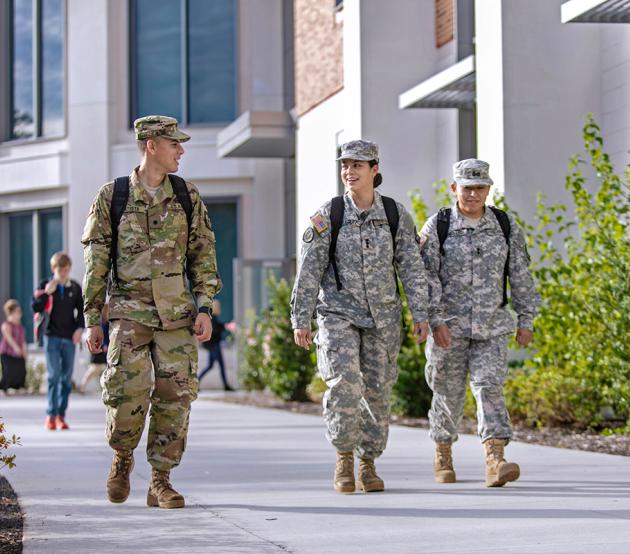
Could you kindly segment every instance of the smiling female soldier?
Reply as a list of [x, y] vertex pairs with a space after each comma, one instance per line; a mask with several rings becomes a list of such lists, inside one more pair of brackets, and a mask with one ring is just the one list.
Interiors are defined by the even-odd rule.
[[403, 284], [414, 321], [414, 333], [418, 342], [423, 342], [428, 336], [426, 279], [412, 219], [403, 206], [375, 191], [382, 181], [378, 165], [378, 146], [372, 142], [357, 140], [341, 145], [341, 177], [346, 190], [344, 195], [327, 202], [311, 218], [311, 224], [303, 234], [301, 255], [292, 297], [292, 323], [296, 345], [309, 349], [312, 343], [311, 319], [316, 312], [318, 329], [316, 337], [318, 369], [328, 388], [324, 397], [324, 415], [327, 425], [327, 437], [338, 453], [333, 486], [337, 492], [349, 493], [355, 491], [354, 454], [360, 457], [358, 487], [366, 492], [384, 491], [384, 483], [376, 473], [374, 459], [382, 454], [387, 443], [391, 390], [397, 376], [397, 359], [401, 342], [401, 305], [397, 284], [397, 274]]

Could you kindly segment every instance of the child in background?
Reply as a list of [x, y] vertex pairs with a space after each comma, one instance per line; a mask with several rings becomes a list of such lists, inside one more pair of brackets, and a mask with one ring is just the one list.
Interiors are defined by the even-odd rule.
[[105, 303], [102, 310], [101, 317], [101, 327], [103, 331], [103, 336], [102, 351], [94, 354], [90, 354], [90, 362], [87, 370], [83, 377], [79, 386], [79, 390], [81, 394], [85, 394], [87, 385], [90, 380], [101, 375], [107, 366], [107, 352], [109, 341], [108, 303]]
[[16, 389], [21, 389], [25, 387], [26, 369], [27, 347], [25, 336], [25, 329], [21, 324], [22, 310], [16, 299], [10, 299], [4, 305], [4, 312], [7, 320], [1, 324], [0, 356], [2, 368], [2, 377], [0, 381], [0, 390], [7, 390], [12, 391]]
[[203, 343], [202, 346], [209, 351], [209, 359], [208, 366], [199, 374], [198, 378], [200, 383], [203, 378], [212, 368], [216, 360], [220, 369], [221, 377], [225, 391], [234, 391], [227, 381], [225, 366], [221, 345], [225, 332], [231, 333], [235, 331], [236, 325], [233, 321], [225, 324], [220, 321], [221, 309], [220, 301], [214, 300], [213, 304], [212, 327], [212, 332], [211, 337], [208, 341]]

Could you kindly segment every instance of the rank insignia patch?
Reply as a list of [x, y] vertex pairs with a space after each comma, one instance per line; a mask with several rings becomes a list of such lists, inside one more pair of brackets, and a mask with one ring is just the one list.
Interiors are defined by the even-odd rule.
[[304, 233], [302, 238], [303, 242], [308, 243], [312, 242], [314, 238], [314, 231], [313, 227], [308, 227]]
[[326, 230], [328, 226], [324, 218], [320, 212], [315, 213], [310, 219], [316, 231], [320, 234]]

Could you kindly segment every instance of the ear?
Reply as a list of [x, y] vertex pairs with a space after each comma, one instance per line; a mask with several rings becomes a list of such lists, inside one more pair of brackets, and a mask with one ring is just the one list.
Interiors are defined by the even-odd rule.
[[153, 139], [148, 139], [146, 143], [146, 151], [150, 153], [150, 154], [154, 154], [156, 151], [156, 141]]
[[457, 186], [455, 182], [451, 182], [450, 186], [451, 192], [455, 194], [457, 190]]

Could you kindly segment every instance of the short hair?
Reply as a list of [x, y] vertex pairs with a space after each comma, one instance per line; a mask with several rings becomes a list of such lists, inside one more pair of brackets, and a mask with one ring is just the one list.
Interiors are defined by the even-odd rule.
[[14, 299], [8, 299], [4, 304], [3, 309], [6, 317], [9, 317], [12, 313], [18, 309], [22, 308], [21, 307], [18, 301]]
[[163, 137], [157, 136], [155, 137], [151, 137], [144, 139], [140, 140], [136, 140], [136, 142], [139, 152], [143, 155], [146, 153], [147, 149], [147, 143], [149, 140], [153, 140], [155, 142], [159, 141]]
[[72, 265], [71, 260], [67, 253], [62, 251], [58, 251], [53, 254], [50, 260], [50, 264], [52, 268], [60, 267], [58, 268], [68, 267]]

